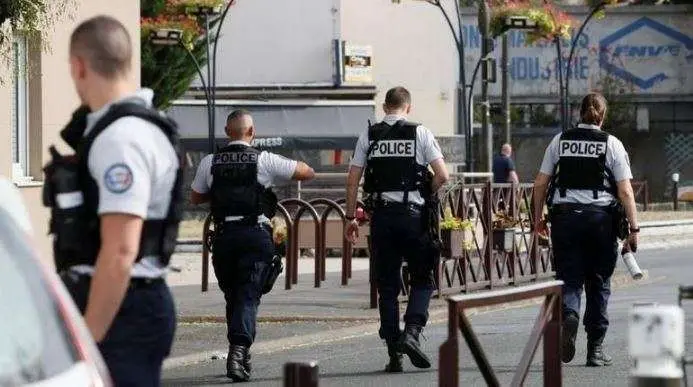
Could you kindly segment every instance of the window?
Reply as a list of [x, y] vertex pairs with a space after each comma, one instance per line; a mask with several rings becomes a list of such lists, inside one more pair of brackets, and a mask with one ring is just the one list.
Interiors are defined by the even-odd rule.
[[31, 181], [29, 174], [29, 155], [28, 136], [29, 132], [28, 85], [27, 67], [28, 63], [27, 40], [25, 36], [17, 36], [13, 43], [13, 85], [12, 108], [12, 132], [11, 136], [12, 146], [12, 179], [16, 182], [24, 182]]

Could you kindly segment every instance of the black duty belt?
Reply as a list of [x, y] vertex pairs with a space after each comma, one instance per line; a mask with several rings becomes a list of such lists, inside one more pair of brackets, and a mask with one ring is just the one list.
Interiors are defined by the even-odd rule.
[[[157, 285], [164, 284], [165, 282], [164, 278], [131, 277], [129, 283], [129, 288], [143, 288], [152, 286]], [[91, 275], [73, 272], [68, 271], [59, 273], [62, 275], [67, 275], [68, 277], [73, 279], [77, 282], [86, 281], [84, 282], [89, 282], [93, 279]]]
[[390, 209], [406, 210], [413, 214], [420, 214], [423, 206], [413, 203], [406, 203], [384, 200], [378, 200], [380, 201], [375, 201], [374, 206], [375, 209], [387, 208]]
[[570, 203], [562, 203], [560, 204], [554, 204], [552, 207], [552, 212], [556, 214], [567, 213], [573, 211], [579, 211], [602, 212], [610, 212], [610, 206], [602, 206], [590, 204]]

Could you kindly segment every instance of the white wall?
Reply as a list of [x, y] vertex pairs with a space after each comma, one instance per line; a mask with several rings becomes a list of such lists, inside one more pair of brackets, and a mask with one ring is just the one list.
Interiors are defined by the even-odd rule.
[[217, 86], [240, 85], [297, 84], [333, 83], [333, 65], [332, 40], [336, 37], [339, 26], [338, 11], [339, 0], [241, 0], [231, 7], [223, 25], [218, 45], [217, 68]]
[[[373, 57], [374, 77], [378, 90], [376, 101], [378, 106], [377, 117], [381, 118], [383, 113], [380, 107], [389, 88], [400, 85], [410, 90], [413, 98], [413, 111], [409, 119], [426, 124], [436, 135], [449, 135], [454, 133], [454, 117], [455, 85], [457, 81], [457, 55], [451, 33], [440, 11], [432, 5], [422, 1], [403, 0], [400, 4], [393, 4], [391, 0], [342, 0], [342, 39], [353, 43], [373, 46]], [[441, 0], [447, 5], [455, 4], [448, 0]]]

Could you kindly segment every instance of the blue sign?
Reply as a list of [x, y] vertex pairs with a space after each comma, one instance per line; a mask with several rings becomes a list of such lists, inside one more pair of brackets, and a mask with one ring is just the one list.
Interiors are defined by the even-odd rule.
[[[605, 37], [600, 41], [599, 54], [600, 67], [612, 74], [645, 90], [649, 89], [658, 83], [670, 78], [665, 72], [659, 72], [646, 74], [642, 71], [628, 70], [621, 64], [628, 60], [635, 60], [650, 59], [666, 61], [677, 60], [684, 56], [686, 61], [693, 62], [693, 39], [670, 27], [647, 17], [643, 17]], [[640, 44], [630, 44], [623, 41], [624, 38], [646, 27], [658, 32], [666, 37], [669, 41], [663, 44], [654, 44], [644, 42]], [[658, 66], [647, 66], [651, 70]]]

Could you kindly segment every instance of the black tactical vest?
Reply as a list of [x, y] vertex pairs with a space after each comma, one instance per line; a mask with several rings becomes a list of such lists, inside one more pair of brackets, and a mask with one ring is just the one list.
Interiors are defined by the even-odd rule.
[[[82, 138], [86, 125], [86, 110], [82, 108], [73, 114], [73, 119], [61, 133], [66, 142], [76, 150], [75, 156], [62, 156], [51, 146], [53, 160], [44, 169], [46, 176], [43, 195], [44, 205], [51, 207], [50, 233], [54, 235], [54, 252], [57, 270], [61, 271], [75, 265], [83, 264], [94, 265], [101, 245], [100, 228], [100, 220], [97, 212], [99, 201], [98, 185], [89, 172], [88, 163], [89, 153], [94, 141], [107, 127], [120, 118], [132, 116], [140, 118], [152, 123], [160, 128], [174, 148], [179, 159], [182, 160], [177, 127], [176, 123], [155, 110], [136, 103], [126, 102], [112, 105], [103, 117], [96, 122], [88, 134]], [[182, 218], [182, 188], [184, 163], [181, 161], [172, 190], [167, 216], [163, 219], [145, 219], [141, 236], [137, 262], [144, 256], [158, 256], [162, 264], [167, 265], [174, 251], [177, 239], [179, 222]], [[79, 200], [72, 200], [66, 205], [65, 197], [80, 198]]]
[[[554, 177], [554, 185], [562, 197], [566, 196], [566, 189], [585, 190], [592, 190], [594, 199], [598, 198], [598, 191], [607, 191], [613, 194], [616, 188], [611, 171], [606, 165], [607, 146], [609, 134], [600, 130], [579, 128], [575, 128], [566, 131], [561, 135], [559, 143], [559, 160]], [[611, 183], [607, 187], [605, 179]]]
[[421, 190], [424, 176], [427, 171], [426, 166], [421, 165], [416, 162], [416, 131], [418, 124], [401, 120], [390, 126], [383, 122], [370, 126], [368, 133], [369, 145], [364, 181], [364, 192], [378, 196], [383, 192], [390, 191], [404, 191], [404, 202], [407, 202], [409, 191]]
[[222, 222], [229, 216], [240, 216], [244, 218], [236, 222], [252, 225], [256, 224], [259, 215], [264, 215], [268, 218], [272, 218], [276, 212], [277, 199], [273, 192], [260, 184], [257, 179], [258, 167], [258, 160], [261, 152], [251, 147], [241, 144], [232, 144], [215, 152], [212, 162], [211, 171], [213, 178], [210, 194], [212, 215], [216, 222]]

